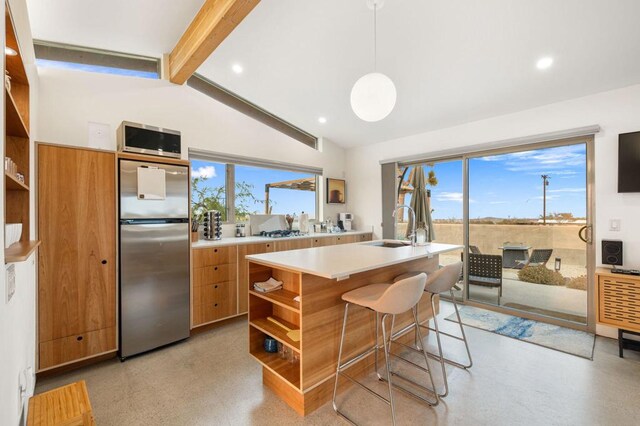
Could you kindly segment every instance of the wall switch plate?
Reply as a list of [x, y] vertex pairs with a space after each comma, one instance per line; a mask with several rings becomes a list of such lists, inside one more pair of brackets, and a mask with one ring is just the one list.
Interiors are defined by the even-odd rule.
[[619, 219], [611, 219], [610, 222], [610, 229], [608, 230], [615, 232], [619, 232], [621, 229], [621, 220]]
[[9, 303], [15, 293], [16, 286], [15, 271], [15, 264], [11, 264], [6, 267], [6, 303]]

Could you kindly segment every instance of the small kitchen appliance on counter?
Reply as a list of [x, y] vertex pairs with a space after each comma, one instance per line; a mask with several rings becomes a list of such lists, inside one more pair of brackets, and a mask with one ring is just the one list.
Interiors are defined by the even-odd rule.
[[222, 216], [220, 211], [214, 210], [210, 210], [205, 213], [204, 218], [204, 240], [220, 240], [222, 237]]
[[351, 213], [339, 213], [339, 221], [341, 221], [342, 222], [344, 231], [351, 231], [352, 229], [352, 223], [353, 217]]

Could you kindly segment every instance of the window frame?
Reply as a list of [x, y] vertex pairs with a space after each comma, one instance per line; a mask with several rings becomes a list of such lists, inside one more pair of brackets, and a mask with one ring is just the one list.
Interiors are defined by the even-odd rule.
[[212, 153], [195, 149], [189, 149], [189, 157], [190, 167], [193, 160], [212, 162], [225, 165], [225, 200], [226, 220], [223, 224], [232, 225], [238, 223], [245, 223], [247, 222], [236, 221], [235, 190], [235, 165], [292, 172], [305, 173], [315, 176], [315, 218], [318, 219], [320, 212], [320, 184], [324, 174], [323, 169], [290, 164], [253, 158], [234, 156]]

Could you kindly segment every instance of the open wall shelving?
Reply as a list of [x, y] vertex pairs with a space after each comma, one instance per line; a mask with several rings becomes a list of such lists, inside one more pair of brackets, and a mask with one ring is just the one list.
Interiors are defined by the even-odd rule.
[[5, 116], [5, 159], [10, 158], [16, 166], [17, 172], [24, 176], [24, 181], [20, 180], [15, 173], [11, 173], [5, 168], [4, 179], [5, 201], [5, 224], [22, 223], [22, 232], [20, 240], [5, 249], [5, 262], [9, 263], [22, 261], [26, 260], [37, 247], [40, 242], [31, 240], [30, 231], [30, 176], [29, 99], [30, 93], [29, 84], [10, 13], [8, 5], [5, 7], [5, 17], [6, 46], [14, 50], [17, 55], [5, 55], [6, 60], [5, 65], [6, 74], [10, 77], [10, 89], [5, 83], [4, 94]]

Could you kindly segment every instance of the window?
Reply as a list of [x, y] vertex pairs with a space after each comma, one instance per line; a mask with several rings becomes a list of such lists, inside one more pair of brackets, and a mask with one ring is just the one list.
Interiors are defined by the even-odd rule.
[[160, 78], [160, 62], [158, 58], [153, 58], [88, 48], [41, 41], [34, 41], [34, 46], [36, 57], [36, 66], [44, 68], [57, 68], [120, 75], [156, 79]]
[[247, 221], [249, 214], [299, 214], [303, 212], [308, 213], [310, 219], [315, 219], [316, 203], [316, 175], [289, 171], [238, 165], [235, 169], [235, 213], [236, 221]]
[[205, 212], [209, 210], [217, 210], [221, 212], [223, 221], [227, 222], [228, 210], [226, 206], [227, 182], [227, 166], [224, 164], [198, 160], [193, 160], [191, 163], [191, 186], [192, 208], [192, 217], [200, 222]]
[[[250, 214], [293, 214], [308, 213], [311, 220], [317, 217], [317, 190], [318, 177], [323, 171], [315, 169], [305, 169], [298, 166], [269, 163], [238, 158], [217, 159], [213, 156], [196, 155], [191, 158], [192, 176], [192, 216], [199, 220], [207, 210], [217, 210], [222, 213], [223, 221], [229, 223], [247, 221]], [[220, 160], [234, 160], [233, 162]]]

